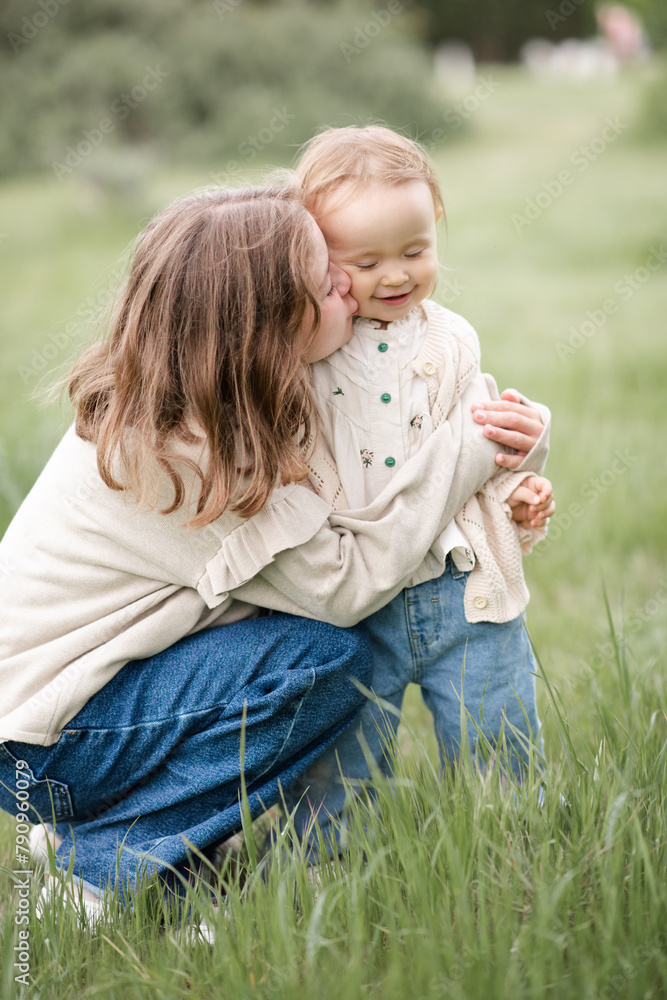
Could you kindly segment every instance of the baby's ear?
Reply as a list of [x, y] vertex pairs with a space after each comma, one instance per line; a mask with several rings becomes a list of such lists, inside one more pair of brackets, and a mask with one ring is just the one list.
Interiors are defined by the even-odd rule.
[[443, 207], [441, 205], [437, 205], [435, 210], [435, 214], [436, 222], [437, 222], [443, 217], [444, 211]]

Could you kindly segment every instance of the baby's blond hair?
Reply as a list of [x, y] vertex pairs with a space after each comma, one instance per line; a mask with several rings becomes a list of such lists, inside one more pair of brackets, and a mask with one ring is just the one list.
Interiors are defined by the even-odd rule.
[[353, 126], [327, 129], [309, 140], [301, 149], [296, 171], [302, 190], [304, 203], [307, 209], [317, 215], [325, 199], [331, 208], [330, 199], [334, 193], [341, 194], [341, 200], [373, 183], [398, 184], [412, 179], [423, 180], [431, 191], [436, 212], [444, 211], [442, 195], [434, 169], [426, 153], [418, 143], [384, 126], [372, 125], [364, 127]]

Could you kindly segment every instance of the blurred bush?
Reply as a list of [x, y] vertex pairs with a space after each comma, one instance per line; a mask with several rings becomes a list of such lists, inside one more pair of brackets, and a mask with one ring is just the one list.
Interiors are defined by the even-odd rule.
[[455, 39], [465, 42], [470, 46], [478, 61], [516, 61], [525, 42], [538, 36], [554, 42], [567, 38], [593, 36], [596, 32], [594, 4], [588, 0], [484, 0], [419, 0], [428, 13], [427, 36], [432, 45]]
[[667, 4], [662, 0], [628, 0], [626, 6], [637, 13], [643, 22], [651, 47], [655, 49], [664, 49], [667, 45]]
[[655, 73], [646, 84], [642, 106], [638, 124], [638, 132], [644, 139], [653, 140], [657, 139], [664, 142], [667, 137], [667, 59], [663, 58], [657, 64]]
[[[532, 38], [543, 38], [554, 43], [569, 38], [588, 38], [597, 35], [596, 9], [602, 5], [589, 0], [446, 0], [417, 0], [426, 15], [426, 37], [431, 44], [436, 45], [444, 41], [458, 40], [468, 43], [478, 61], [511, 61], [516, 59], [525, 43]], [[667, 5], [664, 0], [625, 0], [624, 6], [636, 13], [642, 20], [652, 48], [663, 48], [667, 43]], [[611, 5], [616, 0], [608, 0]]]
[[441, 123], [447, 109], [443, 97], [436, 92], [430, 56], [418, 41], [419, 21], [407, 3], [400, 0], [310, 2], [300, 0], [128, 0], [4, 0], [0, 10], [0, 92], [3, 102], [3, 128], [0, 134], [0, 174], [52, 167], [59, 177], [82, 165], [113, 159], [114, 150], [139, 147], [170, 161], [222, 162], [221, 177], [243, 171], [261, 152], [264, 159], [286, 160], [278, 147], [302, 143], [321, 125], [361, 123], [377, 118], [417, 136]]

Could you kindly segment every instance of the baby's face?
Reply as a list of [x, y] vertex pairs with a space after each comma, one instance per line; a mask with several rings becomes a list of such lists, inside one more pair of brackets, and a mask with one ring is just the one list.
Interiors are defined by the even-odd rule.
[[357, 192], [339, 205], [332, 198], [332, 207], [328, 210], [326, 200], [315, 215], [325, 237], [332, 262], [344, 270], [351, 278], [351, 295], [358, 301], [358, 315], [383, 321], [391, 321], [402, 318], [431, 293], [435, 285], [438, 267], [437, 254], [436, 213], [430, 189], [425, 181], [410, 180], [391, 185], [375, 184]]

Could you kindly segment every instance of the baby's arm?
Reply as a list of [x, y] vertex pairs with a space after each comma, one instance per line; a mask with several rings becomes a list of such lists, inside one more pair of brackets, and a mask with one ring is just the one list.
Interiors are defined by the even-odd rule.
[[[543, 470], [547, 458], [550, 423], [550, 411], [540, 404], [532, 403], [515, 390], [507, 389], [500, 397], [495, 381], [491, 375], [482, 373], [479, 365], [462, 394], [462, 404], [471, 408], [475, 424], [487, 440], [501, 446], [503, 450], [496, 454], [496, 471], [482, 490], [492, 492], [495, 501], [507, 506], [518, 533], [523, 552], [527, 552], [546, 535], [546, 522], [555, 509], [550, 481], [535, 475]], [[470, 348], [479, 363], [479, 344], [475, 330], [460, 317], [456, 317], [453, 324], [455, 335]]]
[[[448, 331], [473, 355], [476, 371], [469, 381], [462, 395], [463, 404], [472, 407], [474, 420], [486, 438], [503, 449], [496, 454], [496, 464], [502, 469], [541, 473], [545, 466], [549, 447], [550, 413], [546, 406], [530, 401], [515, 389], [507, 389], [500, 396], [495, 380], [492, 376], [481, 371], [479, 338], [473, 327], [461, 316], [448, 311], [447, 318]], [[438, 308], [431, 306], [428, 313]]]

